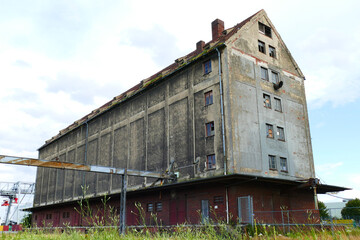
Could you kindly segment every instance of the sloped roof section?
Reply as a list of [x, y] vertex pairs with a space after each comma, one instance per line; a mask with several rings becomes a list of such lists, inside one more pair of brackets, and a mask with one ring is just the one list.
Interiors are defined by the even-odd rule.
[[45, 142], [46, 143], [37, 150], [39, 150], [43, 148], [51, 143], [87, 122], [118, 105], [133, 97], [139, 93], [149, 88], [154, 84], [168, 77], [174, 73], [180, 70], [186, 66], [196, 61], [202, 57], [212, 52], [217, 48], [224, 47], [227, 40], [236, 33], [247, 23], [253, 18], [265, 10], [261, 10], [256, 13], [248, 18], [237, 24], [234, 27], [224, 30], [221, 36], [206, 43], [203, 51], [195, 50], [186, 55], [175, 60], [175, 63], [172, 64], [153, 75], [143, 80], [138, 84], [126, 91], [115, 97], [111, 100], [75, 122], [64, 129], [60, 130], [58, 134]]

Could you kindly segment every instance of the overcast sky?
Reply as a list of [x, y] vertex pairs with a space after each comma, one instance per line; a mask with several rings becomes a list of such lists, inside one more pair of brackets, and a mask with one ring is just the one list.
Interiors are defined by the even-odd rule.
[[[0, 0], [0, 149], [0, 154], [20, 156], [37, 157], [37, 149], [62, 129], [121, 93], [170, 64], [176, 59], [194, 50], [198, 40], [210, 41], [211, 37], [211, 23], [216, 17], [225, 21], [225, 29], [233, 26], [261, 9], [265, 10], [305, 75], [308, 106], [316, 172], [323, 183], [350, 187], [354, 189], [337, 195], [348, 198], [360, 197], [360, 156], [358, 148], [360, 129], [358, 121], [360, 117], [360, 28], [356, 26], [360, 21], [358, 12], [360, 1], [245, 1], [156, 1], [121, 1], [117, 0], [89, 1], [72, 0], [66, 1], [28, 1], [22, 0], [10, 1]], [[14, 167], [9, 165], [0, 165], [0, 181], [34, 181], [36, 169]], [[334, 197], [319, 197], [326, 201], [340, 201]]]

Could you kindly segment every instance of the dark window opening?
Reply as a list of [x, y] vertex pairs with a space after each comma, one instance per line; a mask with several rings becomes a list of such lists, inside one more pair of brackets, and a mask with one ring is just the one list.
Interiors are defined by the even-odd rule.
[[224, 197], [222, 196], [215, 196], [214, 199], [214, 204], [220, 204], [224, 202]]
[[147, 212], [153, 212], [154, 208], [154, 207], [153, 203], [148, 203], [147, 206]]
[[287, 161], [287, 159], [285, 158], [280, 157], [280, 168], [282, 172], [288, 172]]
[[47, 220], [52, 219], [52, 214], [46, 214], [46, 219], [49, 219]]
[[215, 169], [216, 167], [215, 154], [211, 154], [213, 155], [208, 155], [207, 158], [207, 169]]
[[282, 112], [282, 110], [281, 99], [275, 98], [274, 97], [275, 103], [275, 111]]
[[266, 124], [266, 129], [267, 137], [270, 138], [274, 138], [273, 131], [273, 125], [269, 124]]
[[264, 24], [260, 22], [259, 23], [259, 31], [267, 36], [271, 38], [272, 36], [272, 32], [270, 27], [265, 25], [266, 24]]
[[35, 215], [34, 219], [36, 222], [37, 218], [37, 215]]
[[277, 127], [277, 130], [278, 140], [283, 141], [285, 141], [284, 130], [285, 129], [281, 127]]
[[264, 80], [268, 81], [269, 80], [268, 73], [268, 69], [263, 67], [261, 67], [261, 78]]
[[204, 62], [203, 66], [204, 64], [204, 74], [207, 74], [211, 72], [212, 71], [211, 66], [211, 60], [207, 60], [209, 61]]
[[272, 109], [271, 108], [271, 100], [270, 95], [264, 94], [263, 93], [264, 107]]
[[63, 212], [63, 218], [69, 218], [70, 216], [70, 212]]
[[266, 54], [265, 45], [265, 43], [259, 40], [258, 41], [258, 48], [259, 52], [261, 52], [265, 54]]
[[157, 202], [155, 206], [156, 212], [161, 212], [162, 210], [162, 202]]
[[207, 92], [204, 94], [205, 98], [205, 106], [213, 104], [213, 95], [212, 91], [208, 91], [210, 92]]
[[272, 155], [267, 156], [269, 157], [269, 169], [273, 170], [277, 170], [276, 165], [276, 157]]
[[210, 123], [206, 123], [206, 135], [207, 137], [214, 136], [215, 132], [214, 127], [214, 122], [208, 122]]
[[275, 58], [276, 58], [276, 51], [274, 47], [270, 46], [269, 47], [269, 56]]

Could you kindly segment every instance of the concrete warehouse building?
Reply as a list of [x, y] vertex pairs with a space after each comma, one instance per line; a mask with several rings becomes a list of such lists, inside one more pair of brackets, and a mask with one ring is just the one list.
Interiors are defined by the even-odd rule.
[[[161, 224], [168, 225], [183, 223], [197, 224], [210, 218], [249, 223], [253, 217], [259, 222], [277, 222], [282, 216], [273, 211], [315, 208], [316, 193], [340, 191], [345, 188], [318, 184], [315, 175], [303, 74], [263, 9], [262, 10], [231, 28], [225, 29], [224, 22], [218, 19], [212, 22], [212, 39], [207, 43], [200, 41], [196, 43], [196, 50], [183, 57], [176, 59], [174, 63], [140, 83], [61, 131], [39, 148], [39, 158], [50, 160], [142, 170], [165, 173], [173, 158], [177, 181], [161, 183], [152, 178], [128, 177], [128, 187], [126, 219], [128, 225], [141, 224], [136, 202], [141, 203], [147, 224], [152, 224], [151, 213], [156, 213]], [[101, 200], [105, 194], [110, 197], [108, 204], [118, 209], [121, 184], [121, 176], [92, 173], [84, 173], [70, 170], [38, 168], [36, 180], [36, 191], [33, 209], [33, 223], [39, 226], [45, 224], [83, 226], [89, 224], [83, 215], [74, 210], [81, 198], [90, 198], [90, 206], [94, 209], [101, 207]], [[307, 218], [307, 214], [291, 217], [299, 219]]]

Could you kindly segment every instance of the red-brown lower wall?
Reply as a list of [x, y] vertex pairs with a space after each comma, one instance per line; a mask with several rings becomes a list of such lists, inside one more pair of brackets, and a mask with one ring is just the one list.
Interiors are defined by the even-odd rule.
[[[306, 209], [315, 209], [313, 193], [308, 190], [286, 191], [268, 184], [262, 184], [243, 183], [243, 184], [232, 186], [225, 186], [212, 184], [167, 190], [157, 190], [152, 192], [140, 193], [129, 193], [127, 197], [126, 225], [156, 225], [155, 221], [163, 226], [181, 224], [181, 223], [196, 224], [201, 223], [201, 218], [202, 200], [207, 200], [209, 205], [209, 218], [216, 222], [227, 220], [226, 202], [228, 198], [228, 209], [230, 221], [238, 221], [238, 197], [251, 196], [253, 200], [254, 217], [257, 222], [272, 223], [284, 221], [284, 217], [286, 215], [286, 221], [292, 220], [300, 223], [306, 221], [309, 217], [309, 213]], [[93, 202], [89, 204], [92, 217], [86, 217], [83, 215], [90, 211], [86, 208], [81, 210], [80, 205], [76, 204], [64, 206], [58, 206], [54, 205], [50, 208], [36, 209], [33, 210], [33, 223], [37, 226], [86, 226], [91, 225], [93, 220], [102, 219], [102, 216], [107, 216], [105, 225], [109, 225], [113, 223], [113, 218], [118, 219], [119, 201], [119, 195], [109, 199], [106, 205], [106, 213], [104, 213], [104, 205], [101, 201]], [[290, 210], [284, 215], [284, 211]], [[318, 216], [314, 214], [316, 220]], [[113, 211], [109, 212], [110, 207]]]

